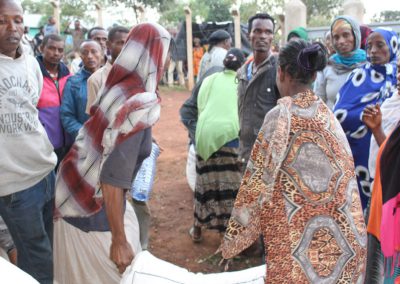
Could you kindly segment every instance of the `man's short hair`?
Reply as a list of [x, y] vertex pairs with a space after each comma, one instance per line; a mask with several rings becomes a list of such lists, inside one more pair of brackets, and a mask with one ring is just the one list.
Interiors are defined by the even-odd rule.
[[117, 33], [129, 33], [130, 30], [125, 27], [121, 26], [114, 26], [108, 33], [108, 41], [113, 41], [115, 38]]
[[56, 34], [49, 34], [44, 37], [42, 41], [41, 46], [44, 47], [46, 46], [49, 40], [55, 41], [58, 42], [62, 41], [62, 42], [64, 41], [62, 37]]
[[266, 13], [258, 13], [249, 18], [248, 23], [248, 33], [250, 34], [252, 27], [253, 21], [257, 19], [261, 19], [270, 20], [272, 22], [273, 26], [273, 32], [275, 29], [275, 21], [273, 17]]
[[92, 35], [93, 32], [97, 30], [100, 30], [107, 31], [102, 27], [97, 26], [92, 28], [88, 31], [87, 35], [87, 39], [91, 39]]
[[101, 47], [100, 44], [96, 41], [92, 39], [87, 39], [85, 40], [80, 44], [79, 48], [79, 52], [81, 52], [82, 46], [86, 43], [95, 43], [100, 49], [101, 51]]

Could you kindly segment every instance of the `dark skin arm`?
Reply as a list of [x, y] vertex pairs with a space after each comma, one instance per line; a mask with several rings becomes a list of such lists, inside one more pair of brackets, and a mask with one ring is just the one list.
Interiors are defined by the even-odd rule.
[[370, 105], [365, 108], [363, 113], [362, 120], [371, 131], [375, 138], [379, 146], [385, 141], [386, 137], [382, 127], [382, 115], [379, 104], [375, 105]]
[[102, 186], [103, 198], [104, 200], [107, 218], [110, 226], [112, 237], [112, 241], [110, 249], [110, 258], [116, 265], [118, 269], [121, 274], [125, 271], [126, 267], [130, 265], [134, 257], [134, 253], [131, 246], [127, 241], [125, 232], [124, 227], [124, 208], [125, 200], [124, 198], [125, 190], [108, 184], [103, 183]]

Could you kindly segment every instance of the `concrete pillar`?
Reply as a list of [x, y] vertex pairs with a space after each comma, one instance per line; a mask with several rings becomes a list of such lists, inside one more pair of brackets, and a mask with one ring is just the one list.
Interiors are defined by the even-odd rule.
[[187, 54], [188, 74], [188, 88], [191, 92], [194, 86], [193, 63], [193, 41], [192, 36], [193, 38], [192, 31], [192, 13], [189, 7], [185, 7], [184, 9], [186, 17], [186, 38]]
[[300, 26], [306, 28], [307, 13], [307, 9], [305, 5], [302, 1], [298, 0], [290, 0], [285, 6], [285, 19], [284, 30], [283, 37], [284, 35], [283, 41], [285, 44], [288, 35], [291, 30], [295, 28]]
[[360, 0], [346, 0], [343, 5], [343, 7], [344, 15], [348, 15], [353, 17], [354, 19], [358, 21], [359, 25], [363, 23], [363, 19], [365, 12], [365, 8], [363, 2]]
[[52, 5], [53, 9], [53, 16], [56, 22], [56, 26], [59, 34], [60, 32], [60, 27], [61, 29], [60, 20], [60, 4], [59, 0], [51, 0], [50, 3]]
[[100, 3], [97, 2], [94, 4], [97, 12], [97, 26], [103, 27], [103, 13], [102, 13], [103, 11], [102, 7]]
[[234, 20], [234, 36], [235, 40], [234, 45], [236, 48], [241, 49], [241, 33], [240, 18], [240, 14], [239, 9], [237, 5], [233, 5], [231, 11], [232, 16]]

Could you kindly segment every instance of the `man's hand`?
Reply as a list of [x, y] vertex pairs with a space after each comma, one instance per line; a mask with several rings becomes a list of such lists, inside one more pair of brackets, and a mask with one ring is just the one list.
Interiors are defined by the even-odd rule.
[[134, 257], [134, 254], [130, 244], [125, 240], [126, 241], [112, 241], [112, 243], [110, 249], [110, 258], [116, 265], [118, 269], [120, 274], [122, 274], [131, 263]]
[[124, 207], [125, 199], [124, 197], [125, 191], [122, 189], [106, 183], [102, 183], [102, 189], [105, 208], [109, 225], [111, 230], [112, 240], [110, 250], [110, 258], [116, 265], [118, 269], [121, 274], [125, 271], [126, 267], [130, 265], [134, 257], [134, 254], [132, 248], [128, 242], [126, 236], [124, 226]]

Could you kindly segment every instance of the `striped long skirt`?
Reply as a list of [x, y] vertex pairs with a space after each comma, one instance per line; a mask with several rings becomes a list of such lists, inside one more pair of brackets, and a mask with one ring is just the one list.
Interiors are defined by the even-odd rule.
[[238, 161], [238, 149], [231, 147], [223, 147], [216, 152], [206, 161], [197, 155], [196, 160], [196, 182], [194, 198], [194, 213], [195, 225], [223, 232], [225, 231], [233, 208], [235, 199], [241, 182], [242, 175]]

